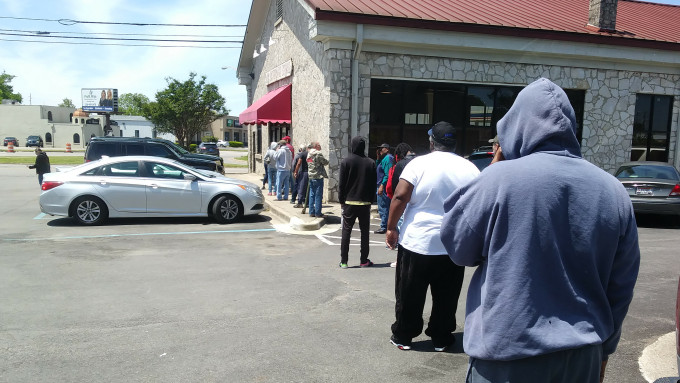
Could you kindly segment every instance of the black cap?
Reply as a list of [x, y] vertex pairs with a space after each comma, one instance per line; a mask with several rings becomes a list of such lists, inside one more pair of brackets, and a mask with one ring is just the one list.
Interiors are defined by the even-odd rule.
[[380, 148], [385, 148], [390, 149], [390, 145], [386, 143], [384, 143], [379, 146], [377, 147]]
[[488, 140], [488, 142], [494, 144], [498, 144], [499, 142], [498, 135], [497, 135], [492, 139]]
[[455, 142], [456, 135], [455, 128], [449, 123], [444, 121], [440, 121], [433, 126], [428, 132], [429, 135], [432, 136], [433, 140], [441, 144], [449, 146], [455, 145], [456, 141]]

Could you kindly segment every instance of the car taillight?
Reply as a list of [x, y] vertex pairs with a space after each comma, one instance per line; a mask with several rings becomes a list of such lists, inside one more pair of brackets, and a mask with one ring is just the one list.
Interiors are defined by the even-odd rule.
[[669, 196], [680, 196], [680, 184], [676, 184], [672, 191], [670, 192]]
[[63, 182], [49, 181], [44, 181], [42, 184], [41, 189], [44, 191], [46, 191], [54, 188], [63, 184]]

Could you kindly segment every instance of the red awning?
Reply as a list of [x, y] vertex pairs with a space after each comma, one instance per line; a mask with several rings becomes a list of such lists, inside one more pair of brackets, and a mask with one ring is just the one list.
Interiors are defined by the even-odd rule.
[[292, 85], [290, 84], [271, 91], [253, 103], [239, 115], [239, 122], [242, 124], [282, 123], [291, 123], [291, 91]]

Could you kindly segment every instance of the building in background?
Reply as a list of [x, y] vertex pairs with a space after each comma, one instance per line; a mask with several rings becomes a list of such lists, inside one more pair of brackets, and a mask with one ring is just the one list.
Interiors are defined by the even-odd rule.
[[509, 13], [504, 2], [485, 0], [446, 2], [431, 0], [397, 0], [375, 3], [358, 0], [283, 0], [279, 1], [253, 0], [237, 72], [240, 84], [246, 86], [249, 107], [238, 116], [248, 132], [252, 172], [263, 173], [262, 156], [270, 142], [290, 134], [294, 145], [318, 140], [330, 162], [328, 198], [336, 201], [339, 164], [348, 153], [351, 136], [361, 135], [369, 138], [369, 155], [375, 156], [375, 147], [384, 142], [395, 145], [404, 140], [421, 153], [427, 150], [427, 130], [438, 120], [450, 121], [459, 131], [457, 152], [464, 156], [496, 135], [496, 125], [524, 86], [543, 76], [565, 89], [577, 114], [578, 135], [585, 158], [611, 173], [622, 162], [641, 159], [667, 161], [680, 168], [678, 124], [680, 112], [680, 7], [629, 0], [539, 0], [512, 5], [519, 8]]
[[210, 134], [220, 140], [242, 142], [246, 147], [248, 140], [247, 131], [239, 122], [239, 118], [234, 116], [222, 116], [210, 125], [209, 130], [206, 134]]

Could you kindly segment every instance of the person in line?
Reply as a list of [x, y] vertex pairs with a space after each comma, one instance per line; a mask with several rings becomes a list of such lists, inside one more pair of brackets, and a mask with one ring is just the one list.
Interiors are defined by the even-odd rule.
[[300, 144], [296, 155], [293, 161], [293, 177], [295, 181], [295, 186], [293, 190], [290, 203], [294, 205], [297, 198], [298, 203], [295, 207], [301, 207], [304, 202], [307, 185], [306, 186], [307, 179], [305, 179], [303, 185], [303, 179], [307, 174], [307, 167], [306, 163], [307, 153], [307, 145], [303, 144]]
[[497, 124], [503, 160], [485, 169], [479, 177], [454, 193], [445, 203], [446, 214], [441, 226], [441, 239], [451, 258], [458, 265], [476, 267], [468, 291], [464, 340], [464, 350], [470, 357], [467, 382], [595, 382], [603, 380], [607, 361], [620, 340], [622, 324], [632, 299], [639, 268], [640, 256], [636, 223], [630, 197], [620, 182], [610, 174], [583, 159], [577, 138], [575, 113], [565, 92], [551, 81], [541, 78], [523, 89], [508, 112]]
[[[291, 160], [291, 173], [288, 181], [289, 183], [289, 189], [291, 193], [292, 194], [296, 188], [295, 179], [292, 175], [292, 172], [295, 166], [295, 165]], [[295, 157], [296, 153], [294, 146], [291, 143], [291, 137], [287, 135], [282, 138], [286, 143], [286, 145], [290, 152], [293, 158]]]
[[340, 165], [339, 182], [339, 200], [341, 204], [342, 220], [341, 258], [339, 266], [344, 269], [348, 267], [349, 248], [352, 229], [358, 217], [361, 236], [360, 259], [360, 267], [369, 267], [374, 265], [369, 258], [370, 212], [372, 203], [375, 197], [374, 186], [376, 182], [376, 166], [374, 161], [365, 155], [366, 142], [363, 137], [357, 136], [352, 138], [350, 147], [352, 151], [342, 161]]
[[276, 177], [277, 173], [276, 162], [274, 158], [276, 151], [278, 145], [277, 142], [271, 142], [270, 146], [265, 155], [263, 161], [267, 170], [268, 182], [268, 195], [271, 196], [276, 194]]
[[38, 181], [41, 186], [43, 182], [43, 177], [45, 173], [50, 173], [51, 169], [50, 168], [50, 163], [49, 158], [45, 152], [38, 147], [36, 147], [35, 151], [36, 157], [34, 165], [27, 166], [30, 169], [35, 169], [38, 176]]
[[492, 143], [492, 149], [493, 157], [491, 162], [490, 165], [495, 163], [501, 160], [501, 159], [502, 150], [498, 150], [501, 148], [500, 147], [498, 136], [497, 134], [494, 138], [489, 140], [489, 143]]
[[276, 195], [278, 201], [286, 200], [288, 199], [289, 185], [289, 181], [292, 163], [292, 154], [288, 148], [285, 141], [281, 140], [278, 144], [274, 154], [275, 166], [277, 171], [276, 182]]
[[[402, 172], [405, 167], [415, 156], [410, 145], [406, 143], [399, 143], [395, 149], [395, 156], [396, 164], [390, 170], [390, 171], [386, 187], [386, 191], [389, 198], [392, 199], [400, 178]], [[397, 226], [397, 230], [400, 230], [403, 222], [403, 213], [399, 220]], [[390, 263], [390, 267], [396, 267], [397, 261]]]
[[[391, 249], [397, 248], [397, 262], [395, 276], [395, 321], [391, 327], [392, 332], [391, 343], [403, 350], [411, 349], [412, 340], [423, 331], [423, 311], [429, 286], [432, 299], [432, 309], [425, 334], [431, 337], [435, 351], [444, 351], [455, 341], [453, 334], [456, 328], [455, 314], [464, 276], [464, 267], [457, 266], [450, 260], [439, 236], [439, 230], [444, 214], [443, 204], [445, 199], [479, 175], [479, 171], [475, 165], [454, 153], [456, 144], [454, 127], [446, 121], [436, 123], [429, 132], [431, 153], [412, 159], [404, 168], [394, 194], [387, 223], [386, 244]], [[404, 219], [401, 230], [397, 230], [397, 224], [403, 213]]]
[[388, 143], [384, 143], [378, 147], [377, 168], [376, 166], [377, 178], [376, 182], [377, 188], [377, 199], [378, 211], [381, 218], [380, 229], [375, 231], [376, 234], [382, 234], [386, 233], [387, 222], [390, 208], [390, 199], [387, 195], [385, 189], [390, 169], [395, 165], [394, 156], [389, 153], [390, 147]]
[[312, 148], [308, 151], [307, 162], [308, 166], [309, 188], [309, 201], [308, 199], [309, 213], [310, 217], [322, 218], [322, 202], [323, 194], [324, 178], [328, 178], [325, 166], [329, 164], [329, 161], [323, 156], [319, 142], [314, 142], [311, 144]]

